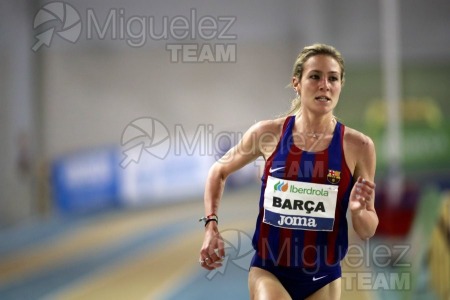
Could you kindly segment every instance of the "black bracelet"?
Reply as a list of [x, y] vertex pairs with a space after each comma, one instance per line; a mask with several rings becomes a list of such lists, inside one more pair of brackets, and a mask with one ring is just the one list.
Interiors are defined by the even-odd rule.
[[218, 223], [218, 216], [216, 214], [212, 214], [210, 215], [209, 215], [205, 217], [200, 218], [199, 220], [200, 222], [203, 221], [205, 222], [205, 228], [206, 226], [209, 222], [214, 221]]
[[209, 222], [214, 221], [217, 223], [218, 223], [218, 220], [217, 219], [209, 218], [211, 219], [207, 219], [205, 222], [205, 226], [204, 224], [205, 228]]

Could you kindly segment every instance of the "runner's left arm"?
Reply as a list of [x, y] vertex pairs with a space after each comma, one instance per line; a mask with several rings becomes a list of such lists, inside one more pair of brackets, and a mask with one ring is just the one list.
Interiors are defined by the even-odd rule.
[[375, 197], [375, 185], [374, 181], [376, 164], [376, 158], [375, 147], [372, 140], [368, 136], [363, 136], [361, 145], [357, 153], [358, 157], [355, 168], [354, 177], [356, 181], [350, 195], [349, 206], [351, 213], [353, 227], [355, 231], [361, 239], [368, 239], [374, 235], [379, 222], [374, 203]]

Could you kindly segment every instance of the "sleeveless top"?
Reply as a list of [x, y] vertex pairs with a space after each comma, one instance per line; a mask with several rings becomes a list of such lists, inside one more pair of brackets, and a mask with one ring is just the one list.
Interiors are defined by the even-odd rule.
[[288, 267], [301, 267], [307, 269], [322, 268], [338, 265], [345, 255], [348, 248], [348, 230], [346, 216], [350, 193], [353, 186], [352, 175], [346, 163], [343, 150], [343, 139], [345, 128], [343, 124], [337, 121], [331, 142], [327, 149], [317, 152], [310, 152], [302, 150], [293, 143], [293, 130], [295, 122], [295, 116], [288, 116], [284, 123], [281, 137], [273, 154], [267, 159], [262, 177], [261, 195], [259, 205], [259, 211], [252, 243], [257, 255], [262, 260], [271, 260], [274, 265]]

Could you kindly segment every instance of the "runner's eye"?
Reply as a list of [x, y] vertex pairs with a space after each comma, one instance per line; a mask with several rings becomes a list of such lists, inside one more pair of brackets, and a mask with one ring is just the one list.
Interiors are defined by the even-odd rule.
[[329, 79], [330, 82], [334, 82], [339, 80], [338, 77], [334, 76], [331, 76]]

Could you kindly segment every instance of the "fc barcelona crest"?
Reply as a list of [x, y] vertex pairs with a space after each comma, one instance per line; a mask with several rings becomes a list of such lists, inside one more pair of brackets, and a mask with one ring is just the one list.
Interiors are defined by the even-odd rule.
[[339, 183], [341, 178], [340, 177], [340, 173], [342, 172], [338, 171], [329, 169], [328, 171], [327, 178], [328, 182], [332, 183], [333, 184], [337, 184]]

